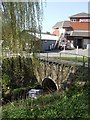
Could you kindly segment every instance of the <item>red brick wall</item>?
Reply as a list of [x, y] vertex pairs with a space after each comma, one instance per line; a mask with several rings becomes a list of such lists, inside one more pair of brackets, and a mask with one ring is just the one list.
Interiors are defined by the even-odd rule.
[[[76, 22], [72, 22], [72, 20], [70, 23], [74, 31], [75, 30], [90, 30], [90, 26], [89, 28], [90, 24], [90, 22], [79, 22], [80, 18], [79, 20], [78, 18]], [[85, 18], [81, 18], [84, 19], [85, 19]], [[88, 18], [86, 18], [86, 19], [87, 19]]]

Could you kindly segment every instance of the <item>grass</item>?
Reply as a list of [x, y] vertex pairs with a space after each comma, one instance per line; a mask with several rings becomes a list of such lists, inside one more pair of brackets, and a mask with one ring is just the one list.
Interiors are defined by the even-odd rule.
[[82, 57], [54, 57], [54, 58], [58, 59], [56, 58], [64, 60], [72, 61], [76, 62], [74, 61], [79, 62], [84, 62], [82, 61], [87, 62], [88, 62], [88, 58], [86, 58], [85, 56], [84, 61]]
[[37, 99], [34, 99], [28, 98], [25, 100], [16, 101], [8, 104], [4, 106], [3, 107], [3, 120], [6, 118], [13, 119], [11, 118], [16, 118], [18, 119], [23, 118], [25, 120], [32, 118], [33, 119], [40, 119], [49, 120], [61, 118], [79, 118], [79, 117], [83, 119], [90, 118], [90, 116], [88, 114], [88, 90], [87, 86], [83, 86], [83, 87], [78, 86], [78, 84], [74, 84], [70, 89], [69, 91], [62, 94], [59, 92], [42, 96]]

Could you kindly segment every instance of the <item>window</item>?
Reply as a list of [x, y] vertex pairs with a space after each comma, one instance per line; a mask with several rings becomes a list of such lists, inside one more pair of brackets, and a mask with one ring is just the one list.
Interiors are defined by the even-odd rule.
[[90, 22], [90, 19], [80, 19], [79, 22]]
[[72, 22], [76, 22], [76, 19], [71, 19]]

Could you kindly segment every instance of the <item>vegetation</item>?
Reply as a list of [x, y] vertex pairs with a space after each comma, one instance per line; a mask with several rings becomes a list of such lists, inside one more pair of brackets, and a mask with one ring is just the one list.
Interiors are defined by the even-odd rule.
[[26, 44], [27, 42], [28, 46], [27, 44], [27, 50], [33, 48], [33, 51], [35, 47], [33, 47], [34, 45], [34, 43], [36, 39], [35, 37], [30, 37], [29, 35], [25, 34], [23, 36], [23, 31], [27, 31], [26, 30], [33, 32], [34, 34], [34, 36], [37, 31], [40, 33], [41, 33], [42, 25], [43, 6], [41, 1], [37, 2], [31, 2], [28, 0], [26, 1], [28, 2], [2, 2], [1, 6], [0, 10], [1, 8], [2, 14], [2, 34], [3, 46], [3, 50], [5, 47], [8, 51], [10, 50], [11, 52], [22, 53], [23, 49], [25, 50]]
[[[27, 34], [27, 31], [33, 32], [34, 36], [38, 30], [39, 33], [41, 33], [42, 25], [43, 6], [42, 1], [32, 2], [28, 0], [26, 1], [28, 2], [1, 2], [1, 4], [0, 8], [2, 12], [2, 38], [3, 42], [2, 45], [2, 49], [3, 53], [10, 54], [7, 59], [7, 57], [6, 55], [4, 59], [4, 54], [2, 54], [2, 80], [0, 80], [0, 83], [2, 83], [2, 88], [3, 86], [2, 93], [4, 101], [5, 102], [6, 102], [10, 100], [11, 102], [11, 97], [14, 97], [16, 99], [21, 97], [19, 96], [24, 96], [25, 93], [32, 87], [33, 87], [38, 84], [34, 75], [33, 66], [33, 62], [35, 63], [36, 54], [37, 50], [40, 50], [40, 41], [41, 40], [37, 41], [36, 37], [32, 37], [32, 35]], [[33, 53], [33, 59], [31, 60], [29, 56], [31, 56], [27, 54], [31, 52]], [[11, 56], [12, 53], [12, 58]]]
[[51, 95], [47, 95], [39, 97], [38, 99], [34, 99], [28, 98], [25, 100], [18, 101], [11, 103], [10, 103], [5, 106], [3, 106], [3, 119], [8, 118], [15, 118], [19, 119], [21, 118], [25, 119], [25, 120], [29, 118], [36, 119], [48, 119], [48, 120], [64, 118], [65, 119], [77, 118], [86, 119], [90, 119], [90, 116], [88, 114], [88, 87], [86, 86], [80, 87], [75, 84], [71, 88], [68, 92], [62, 94], [60, 93], [55, 93]]
[[36, 120], [43, 119], [49, 120], [56, 119], [61, 119], [59, 118], [66, 119], [70, 119], [74, 118], [79, 119], [90, 119], [89, 110], [89, 104], [88, 97], [89, 93], [88, 78], [88, 70], [87, 68], [79, 67], [77, 71], [76, 78], [74, 82], [71, 87], [67, 90], [62, 92], [60, 91], [50, 94], [42, 95], [42, 96], [35, 99], [28, 98], [17, 101], [11, 102], [6, 105], [5, 104], [2, 108], [3, 115], [3, 119], [17, 118], [18, 119], [22, 118], [27, 120], [28, 119], [38, 119]]
[[71, 61], [80, 62], [88, 62], [88, 58], [85, 57], [83, 60], [83, 57], [53, 57], [57, 59], [58, 58], [59, 59]]
[[3, 101], [4, 103], [12, 100], [12, 96], [14, 100], [16, 99], [20, 99], [20, 97], [21, 95], [24, 99], [26, 96], [26, 94], [29, 90], [30, 89], [38, 85], [38, 83], [34, 75], [33, 65], [32, 62], [31, 58], [23, 58], [25, 57], [21, 58], [19, 55], [18, 57], [3, 59], [2, 64], [2, 88], [3, 86], [2, 90], [3, 94], [2, 93], [3, 99]]

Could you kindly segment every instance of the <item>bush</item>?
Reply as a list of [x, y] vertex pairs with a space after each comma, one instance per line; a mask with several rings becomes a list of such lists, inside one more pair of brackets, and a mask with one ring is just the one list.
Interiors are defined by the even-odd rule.
[[9, 58], [3, 59], [2, 62], [2, 79], [3, 95], [4, 101], [6, 98], [8, 102], [8, 100], [10, 101], [12, 97], [17, 99], [18, 96], [19, 98], [23, 95], [23, 97], [25, 97], [25, 93], [27, 92], [29, 88], [35, 87], [38, 83], [35, 76], [34, 75], [33, 66], [31, 58], [26, 58], [22, 57], [22, 59], [19, 55], [19, 57]]

